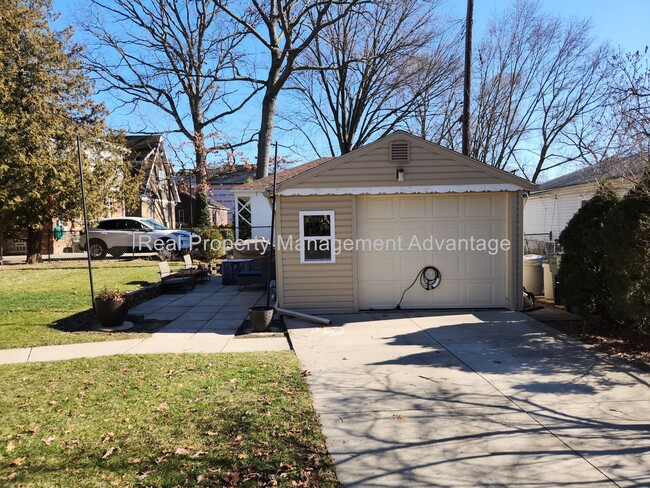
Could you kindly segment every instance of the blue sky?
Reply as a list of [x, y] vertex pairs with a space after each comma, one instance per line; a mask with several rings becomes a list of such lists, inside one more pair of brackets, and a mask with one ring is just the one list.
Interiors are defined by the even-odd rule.
[[[591, 19], [596, 41], [606, 41], [626, 51], [643, 50], [650, 42], [648, 23], [650, 16], [650, 0], [541, 0], [540, 4], [545, 11], [567, 18], [575, 17]], [[113, 127], [130, 131], [145, 129], [149, 131], [163, 131], [172, 127], [154, 113], [148, 119], [157, 121], [146, 128], [140, 117], [137, 119], [125, 109], [116, 110], [110, 97], [105, 97], [104, 101], [113, 113], [108, 121]], [[475, 41], [480, 37], [492, 12], [502, 10], [511, 4], [511, 0], [475, 0], [474, 25]], [[287, 150], [281, 151], [292, 159], [307, 160], [314, 156], [307, 144], [289, 134], [275, 131], [280, 144], [293, 147], [295, 151]], [[62, 25], [74, 24], [75, 13], [85, 6], [84, 0], [54, 0], [54, 9], [62, 14], [60, 21]], [[259, 112], [259, 105], [250, 105], [248, 109], [229, 122], [235, 126], [246, 126], [257, 129], [259, 124], [257, 116]], [[443, 0], [443, 8], [450, 12], [453, 18], [464, 19], [466, 7], [466, 0]], [[251, 146], [244, 151], [254, 160], [255, 148]], [[169, 137], [171, 143], [177, 144], [181, 139], [173, 135]]]

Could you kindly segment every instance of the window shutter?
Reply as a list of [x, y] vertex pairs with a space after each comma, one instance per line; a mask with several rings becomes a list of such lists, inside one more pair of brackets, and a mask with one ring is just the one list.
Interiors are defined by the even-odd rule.
[[395, 141], [390, 144], [390, 162], [403, 163], [409, 161], [409, 145], [407, 141]]

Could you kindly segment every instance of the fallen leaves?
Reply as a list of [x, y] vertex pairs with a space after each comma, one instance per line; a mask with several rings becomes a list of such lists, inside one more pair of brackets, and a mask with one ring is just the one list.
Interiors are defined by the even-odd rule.
[[10, 440], [5, 449], [6, 453], [9, 454], [14, 450], [15, 450], [16, 446], [12, 441], [11, 442]]
[[28, 457], [19, 457], [14, 459], [9, 463], [7, 464], [10, 466], [21, 466], [27, 458]]
[[104, 454], [101, 458], [103, 459], [107, 459], [109, 457], [115, 452], [116, 448], [114, 447], [110, 447]]

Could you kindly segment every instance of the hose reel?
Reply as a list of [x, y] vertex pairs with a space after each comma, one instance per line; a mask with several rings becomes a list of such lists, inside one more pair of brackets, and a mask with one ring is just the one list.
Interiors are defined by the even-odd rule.
[[419, 271], [414, 280], [409, 287], [405, 289], [398, 304], [395, 308], [395, 310], [401, 310], [401, 304], [407, 291], [409, 291], [419, 279], [420, 284], [425, 290], [430, 291], [438, 287], [441, 282], [442, 278], [440, 271], [435, 266], [426, 266]]

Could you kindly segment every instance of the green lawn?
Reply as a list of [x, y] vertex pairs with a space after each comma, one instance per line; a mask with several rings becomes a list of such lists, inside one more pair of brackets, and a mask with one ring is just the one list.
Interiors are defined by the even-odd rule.
[[125, 356], [15, 365], [0, 367], [0, 382], [4, 387], [0, 400], [0, 484], [24, 486], [274, 486], [338, 486], [306, 385], [296, 358], [291, 352], [208, 355], [171, 355]]
[[[109, 334], [94, 332], [64, 332], [57, 323], [70, 316], [73, 323], [75, 314], [91, 308], [88, 273], [85, 262], [62, 262], [58, 263], [35, 265], [16, 265], [0, 267], [0, 338], [0, 349], [130, 338], [138, 337], [133, 334]], [[104, 262], [94, 263], [93, 273], [96, 293], [105, 286], [126, 291], [132, 290], [147, 282], [157, 282], [159, 277], [157, 261], [137, 261], [129, 262]]]

